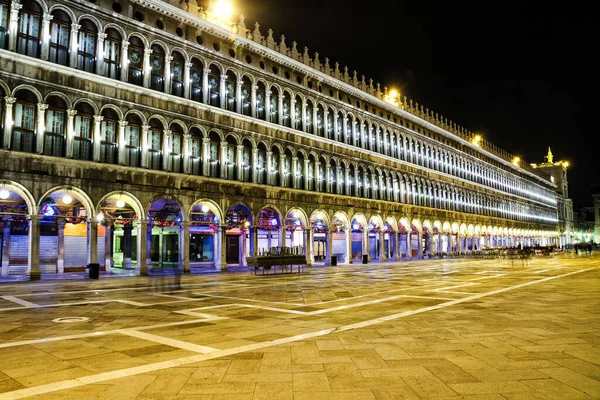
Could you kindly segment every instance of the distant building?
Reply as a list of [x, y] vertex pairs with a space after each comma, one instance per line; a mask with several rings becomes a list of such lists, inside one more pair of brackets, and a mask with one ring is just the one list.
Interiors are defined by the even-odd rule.
[[566, 161], [554, 161], [550, 146], [546, 157], [545, 155], [545, 162], [540, 164], [531, 164], [535, 171], [539, 172], [541, 176], [549, 176], [552, 183], [556, 184], [555, 193], [556, 191], [557, 209], [559, 222], [560, 242], [561, 246], [571, 244], [574, 231], [573, 203], [569, 196], [568, 188], [567, 169], [570, 163]]
[[592, 185], [593, 210], [594, 232], [594, 243], [600, 244], [600, 185]]

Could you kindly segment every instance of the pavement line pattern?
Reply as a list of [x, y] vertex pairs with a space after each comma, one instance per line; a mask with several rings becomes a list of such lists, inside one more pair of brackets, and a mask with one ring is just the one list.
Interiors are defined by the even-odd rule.
[[[40, 307], [40, 305], [30, 302], [26, 301], [14, 296], [2, 296], [0, 297], [6, 300], [19, 304], [28, 308], [36, 308]], [[17, 308], [12, 308], [15, 309]]]
[[144, 332], [140, 332], [135, 330], [122, 330], [118, 333], [129, 336], [162, 344], [169, 346], [194, 352], [203, 354], [210, 353], [220, 350], [215, 348], [199, 345], [194, 344], [178, 340], [164, 337]]
[[[600, 267], [592, 267], [563, 274], [544, 278], [487, 292], [474, 295], [436, 305], [390, 315], [347, 325], [337, 327], [279, 339], [246, 345], [224, 350], [218, 350], [213, 352], [135, 367], [122, 369], [94, 375], [87, 376], [13, 391], [0, 394], [0, 400], [10, 400], [17, 399], [54, 392], [65, 389], [146, 373], [194, 363], [201, 361], [227, 356], [292, 342], [365, 327], [417, 314], [433, 311], [478, 299], [499, 294], [537, 284], [597, 269]], [[194, 314], [192, 310], [188, 310], [189, 315]]]

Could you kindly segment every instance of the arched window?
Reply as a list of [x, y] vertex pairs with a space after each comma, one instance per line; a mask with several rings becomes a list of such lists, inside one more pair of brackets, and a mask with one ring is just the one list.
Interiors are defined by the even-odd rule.
[[307, 115], [302, 115], [303, 107], [303, 100], [298, 96], [296, 96], [295, 101], [296, 99], [295, 106], [295, 114], [296, 115], [292, 116], [294, 122], [293, 127], [293, 128], [298, 130], [302, 130], [304, 117], [305, 119]]
[[242, 154], [241, 166], [242, 176], [240, 180], [244, 182], [252, 182], [252, 175], [253, 171], [252, 164], [252, 145], [249, 140], [245, 139], [242, 143], [243, 145]]
[[56, 10], [52, 12], [52, 18], [50, 26], [49, 58], [49, 61], [55, 63], [66, 66], [69, 65], [69, 35], [72, 22], [67, 13], [61, 10]]
[[266, 89], [264, 83], [258, 82], [256, 86], [257, 87], [256, 92], [256, 117], [262, 120], [266, 120], [266, 112], [265, 108], [266, 94]]
[[39, 58], [40, 56], [40, 45], [41, 27], [40, 23], [42, 15], [42, 10], [38, 3], [32, 0], [25, 0], [20, 4], [23, 4], [19, 17], [19, 30], [17, 36], [17, 52], [24, 55]]
[[81, 27], [79, 30], [78, 53], [77, 69], [92, 73], [96, 73], [96, 53], [97, 29], [96, 25], [90, 20], [85, 19], [80, 22]]
[[281, 186], [280, 165], [280, 159], [281, 159], [279, 150], [276, 146], [272, 148], [271, 163], [271, 171], [269, 171], [271, 175], [271, 185], [276, 186]]
[[331, 159], [329, 163], [329, 175], [327, 178], [328, 181], [330, 186], [330, 193], [334, 193], [334, 194], [338, 193], [338, 181], [336, 176], [337, 174], [337, 165], [335, 161], [336, 160]]
[[192, 128], [190, 131], [191, 136], [190, 147], [190, 170], [192, 175], [202, 175], [202, 143], [203, 143], [201, 131], [197, 128]]
[[94, 123], [94, 110], [88, 103], [80, 102], [75, 108], [77, 112], [74, 119], [73, 157], [75, 159], [84, 160], [88, 161], [92, 159], [92, 135]]
[[267, 149], [263, 142], [258, 145], [257, 158], [256, 163], [254, 167], [257, 175], [257, 180], [255, 181], [259, 184], [267, 184], [266, 178], [267, 176], [266, 172], [267, 164]]
[[134, 36], [132, 36], [129, 40], [130, 43], [128, 49], [128, 82], [139, 86], [143, 86], [143, 74], [144, 50], [144, 45], [141, 39]]
[[241, 106], [241, 111], [243, 115], [250, 116], [252, 111], [251, 106], [251, 101], [252, 85], [248, 77], [242, 77], [242, 84], [240, 88], [241, 90], [240, 98], [242, 103]]
[[43, 154], [51, 156], [62, 157], [64, 155], [66, 124], [66, 111], [67, 107], [65, 102], [61, 98], [53, 96], [48, 99], [48, 108], [45, 115], [46, 124], [44, 138]]
[[178, 52], [172, 52], [173, 59], [171, 65], [171, 94], [179, 97], [183, 97], [184, 95], [183, 77], [185, 60], [182, 54]]
[[183, 128], [178, 124], [172, 124], [170, 129], [172, 133], [170, 138], [171, 144], [170, 142], [169, 164], [169, 170], [172, 172], [178, 173], [182, 172], [184, 147], [183, 149]]
[[209, 89], [209, 102], [211, 106], [220, 107], [220, 83], [219, 85], [220, 80], [220, 76], [218, 68], [214, 64], [209, 67], [208, 83]]
[[147, 165], [149, 169], [158, 170], [162, 170], [162, 163], [163, 133], [164, 127], [160, 120], [154, 118], [150, 120], [150, 127], [148, 133], [148, 144]]
[[157, 44], [151, 46], [152, 51], [150, 57], [151, 78], [150, 87], [155, 90], [160, 91], [164, 91], [164, 74], [165, 52], [163, 48]]
[[335, 135], [333, 139], [339, 142], [343, 142], [344, 141], [343, 130], [343, 126], [344, 118], [342, 113], [338, 111], [337, 125], [335, 128]]
[[324, 158], [320, 158], [319, 161], [318, 168], [316, 168], [316, 191], [321, 192], [325, 192], [326, 188], [326, 178], [327, 180], [326, 172], [326, 168], [327, 162]]
[[315, 129], [313, 126], [313, 117], [314, 109], [313, 105], [311, 101], [307, 101], [306, 112], [306, 113], [303, 120], [304, 131], [308, 133], [315, 133]]
[[308, 157], [309, 161], [307, 170], [308, 178], [307, 176], [308, 185], [307, 190], [312, 191], [316, 190], [316, 160], [315, 158], [312, 154]]
[[11, 138], [11, 150], [31, 153], [35, 151], [35, 137], [36, 108], [37, 98], [31, 92], [23, 90], [16, 93], [17, 100], [13, 108], [13, 124]]
[[302, 189], [306, 190], [307, 189], [304, 184], [304, 156], [302, 152], [298, 151], [296, 155], [295, 166], [295, 175], [293, 176], [294, 184], [294, 188], [298, 189]]
[[356, 177], [354, 165], [350, 165], [348, 177], [348, 183], [349, 191], [347, 194], [351, 196], [357, 196], [356, 185]]
[[341, 168], [336, 172], [337, 177], [337, 181], [339, 193], [343, 195], [347, 195], [346, 190], [346, 182], [345, 178], [346, 164], [342, 162], [340, 165]]
[[[277, 88], [271, 86], [270, 108], [269, 122], [274, 123], [278, 123], [279, 117], [279, 112], [278, 108], [279, 102], [279, 98], [280, 94]], [[284, 121], [284, 126], [285, 124], [285, 119]]]
[[128, 124], [125, 130], [125, 148], [123, 149], [125, 157], [125, 166], [140, 167], [141, 129], [141, 121], [137, 115], [131, 114], [127, 119]]
[[209, 143], [209, 176], [214, 178], [218, 178], [220, 177], [219, 173], [220, 169], [219, 165], [220, 157], [220, 138], [216, 132], [210, 132], [209, 135], [210, 142]]
[[201, 102], [203, 101], [202, 90], [203, 71], [203, 67], [200, 61], [196, 59], [192, 59], [192, 65], [190, 69], [190, 98], [194, 101]]
[[237, 80], [236, 76], [230, 70], [226, 74], [225, 86], [226, 92], [226, 96], [225, 108], [230, 111], [236, 111], [236, 100]]
[[10, 11], [10, 0], [0, 0], [0, 49], [6, 49], [8, 45], [8, 26]]
[[[291, 116], [291, 98], [289, 93], [283, 90], [282, 110], [278, 110], [278, 112], [282, 113], [282, 117], [283, 125], [287, 127], [292, 127], [292, 122], [295, 121], [296, 116]], [[302, 106], [299, 103], [298, 106]], [[296, 108], [296, 114], [298, 111]]]
[[[322, 105], [318, 105], [317, 110], [317, 124], [316, 131], [317, 135], [322, 137], [326, 137], [326, 131], [330, 131], [331, 127], [329, 123], [329, 115], [326, 120], [324, 109]], [[327, 133], [327, 137], [331, 136], [329, 135], [331, 134]]]
[[114, 79], [120, 79], [121, 63], [121, 53], [122, 39], [120, 33], [114, 29], [106, 29], [106, 37], [104, 43], [104, 70], [103, 72], [104, 76]]
[[284, 165], [283, 166], [283, 177], [285, 186], [289, 188], [293, 188], [293, 176], [292, 171], [293, 155], [290, 149], [285, 149], [285, 157], [283, 161]]
[[118, 160], [117, 158], [118, 150], [117, 139], [118, 135], [117, 134], [119, 126], [119, 118], [117, 114], [113, 109], [107, 108], [101, 114], [103, 118], [101, 125], [100, 162], [111, 164], [117, 164]]
[[236, 171], [237, 171], [237, 162], [239, 162], [236, 157], [237, 149], [237, 143], [234, 137], [230, 136], [226, 140], [226, 147], [225, 154], [226, 158], [225, 162], [226, 174], [225, 179], [234, 180], [238, 179]]

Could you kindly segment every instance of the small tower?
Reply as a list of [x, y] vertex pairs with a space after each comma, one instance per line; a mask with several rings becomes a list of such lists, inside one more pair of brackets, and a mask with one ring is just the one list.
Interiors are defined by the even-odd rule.
[[548, 152], [547, 156], [545, 156], [547, 163], [552, 164], [553, 162], [553, 155], [549, 146], [548, 148]]

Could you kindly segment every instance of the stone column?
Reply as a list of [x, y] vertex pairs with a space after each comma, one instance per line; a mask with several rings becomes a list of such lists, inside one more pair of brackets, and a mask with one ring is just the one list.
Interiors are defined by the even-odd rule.
[[220, 145], [220, 178], [225, 179], [227, 179], [227, 162], [228, 164], [227, 155], [227, 143], [225, 142], [221, 142]]
[[38, 103], [37, 106], [37, 136], [36, 141], [37, 153], [42, 154], [44, 147], [45, 123], [45, 112], [48, 108], [48, 104]]
[[298, 157], [294, 156], [292, 158], [292, 178], [293, 176], [292, 183], [292, 187], [295, 189], [299, 189], [301, 185], [300, 178], [299, 180], [298, 174], [298, 170], [297, 165]]
[[307, 104], [308, 103], [304, 102], [301, 105], [301, 129], [303, 132], [307, 132], [307, 118], [306, 114]]
[[125, 137], [125, 130], [128, 124], [128, 121], [119, 121], [119, 129], [117, 142], [118, 144], [118, 161], [119, 165], [124, 165], [125, 163], [125, 142], [126, 144]]
[[341, 141], [344, 143], [345, 143], [350, 144], [352, 141], [349, 142], [347, 139], [348, 137], [348, 125], [347, 127], [348, 118], [346, 117], [344, 117], [342, 122], [343, 124], [342, 129], [342, 133], [343, 137]]
[[205, 176], [209, 176], [210, 174], [210, 163], [209, 156], [210, 152], [209, 148], [210, 144], [210, 139], [206, 138], [202, 138], [202, 167], [203, 175]]
[[266, 164], [267, 171], [266, 178], [266, 183], [267, 185], [271, 185], [274, 181], [272, 177], [273, 174], [272, 169], [272, 157], [273, 153], [271, 151], [267, 151], [266, 156], [267, 157]]
[[67, 126], [66, 149], [66, 158], [73, 158], [74, 138], [75, 134], [74, 127], [74, 120], [76, 113], [77, 115], [77, 110], [71, 109], [67, 109]]
[[330, 178], [331, 171], [331, 167], [329, 163], [328, 162], [325, 166], [325, 192], [328, 193], [332, 193], [331, 183]]
[[383, 230], [381, 230], [380, 233], [379, 242], [380, 240], [380, 252], [379, 254], [380, 258], [380, 262], [385, 262], [387, 259], [387, 254], [385, 250], [385, 234]]
[[103, 121], [104, 117], [100, 115], [94, 115], [94, 122], [93, 145], [93, 162], [100, 162], [101, 142], [101, 122]]
[[326, 240], [327, 238], [326, 245], [326, 250], [325, 265], [331, 265], [331, 260], [333, 243], [333, 228], [332, 230], [331, 228], [327, 230], [326, 235]]
[[310, 160], [305, 158], [303, 168], [304, 181], [304, 185], [303, 189], [308, 190], [310, 186], [309, 167]]
[[252, 252], [256, 257], [258, 254], [258, 250], [259, 252], [258, 245], [258, 227], [256, 226], [252, 226], [251, 229], [251, 235], [252, 239], [251, 243], [252, 245]]
[[395, 253], [396, 255], [395, 259], [396, 261], [400, 261], [401, 259], [401, 236], [398, 230], [395, 235], [395, 241], [396, 249]]
[[279, 125], [283, 125], [283, 93], [279, 93], [279, 96], [277, 96], [277, 103], [278, 117], [279, 117], [277, 122]]
[[270, 90], [266, 90], [265, 95], [265, 119], [267, 122], [271, 122], [271, 96], [272, 92]]
[[136, 274], [142, 276], [148, 275], [148, 230], [149, 223], [146, 219], [142, 219], [137, 221], [137, 263]]
[[[50, 31], [50, 25], [54, 15], [44, 13], [42, 17], [42, 28], [40, 56], [41, 60], [49, 60], [49, 47], [51, 38]], [[16, 39], [18, 28], [15, 28], [15, 38]], [[18, 27], [18, 20], [15, 20], [15, 25]], [[13, 8], [16, 2], [13, 1], [11, 8]], [[12, 35], [12, 31], [9, 35], [9, 42]], [[72, 41], [77, 41], [76, 35]], [[23, 6], [19, 3], [19, 9]], [[15, 49], [12, 51], [16, 51], [16, 47]]]
[[190, 89], [191, 85], [190, 74], [191, 67], [193, 66], [193, 63], [187, 62], [184, 65], [183, 83], [184, 87], [183, 90], [183, 94], [184, 98], [189, 99], [190, 97]]
[[11, 221], [9, 220], [4, 222], [3, 227], [2, 252], [1, 269], [0, 276], [9, 276], [10, 254], [10, 247], [11, 225]]
[[370, 252], [369, 233], [369, 228], [367, 227], [363, 229], [363, 249], [362, 254], [366, 254], [368, 256], [367, 258], [370, 263]]
[[78, 33], [81, 27], [82, 26], [74, 23], [71, 26], [70, 38], [71, 38], [70, 58], [69, 65], [73, 68], [77, 68], [77, 64], [79, 41]]
[[348, 264], [353, 264], [352, 249], [352, 231], [350, 226], [346, 228], [346, 244], [347, 260]]
[[278, 228], [279, 242], [279, 246], [282, 247], [286, 247], [286, 229], [285, 225], [282, 225], [282, 226]]
[[163, 130], [163, 152], [162, 167], [163, 171], [171, 171], [170, 154], [171, 150], [172, 132], [171, 130]]
[[[316, 105], [313, 109], [312, 118], [312, 122], [311, 120], [313, 134], [318, 135], [318, 120], [317, 116], [318, 112], [318, 105]], [[329, 136], [327, 130], [327, 118], [328, 112], [329, 111], [325, 110], [323, 116], [324, 114], [324, 122], [323, 120], [324, 127], [323, 132], [324, 130], [324, 137], [328, 137]]]
[[257, 183], [258, 179], [258, 175], [260, 172], [257, 165], [258, 161], [258, 148], [253, 148], [252, 151], [251, 164], [250, 168], [251, 174], [251, 182], [253, 183]]
[[143, 87], [148, 88], [152, 87], [151, 86], [150, 81], [151, 83], [151, 72], [150, 57], [152, 53], [152, 49], [146, 49], [144, 50], [143, 71]]
[[304, 229], [304, 239], [305, 253], [308, 267], [312, 266], [312, 231], [309, 227], [308, 229]]
[[235, 91], [235, 103], [236, 101], [235, 110], [236, 112], [241, 114], [242, 112], [242, 98], [241, 93], [242, 81], [240, 80], [236, 82]]
[[16, 97], [4, 96], [5, 103], [4, 118], [4, 125], [3, 130], [4, 130], [2, 148], [9, 149], [11, 145], [12, 128], [14, 124], [13, 119], [13, 105], [16, 101]]
[[257, 108], [257, 98], [256, 94], [258, 87], [258, 86], [253, 85], [251, 88], [251, 116], [254, 118], [256, 118], [257, 112], [256, 114]]
[[333, 126], [332, 133], [333, 131], [333, 138], [329, 138], [338, 141], [340, 141], [339, 138], [342, 133], [343, 132], [338, 132], [338, 126], [339, 118], [339, 114], [335, 113], [334, 115]]
[[209, 104], [209, 89], [208, 78], [209, 72], [208, 68], [203, 70], [202, 83], [202, 102], [205, 104]]
[[57, 242], [58, 246], [57, 257], [56, 272], [60, 274], [64, 274], [64, 232], [65, 220], [62, 218], [57, 218], [56, 222], [57, 226]]
[[171, 88], [171, 62], [173, 61], [173, 57], [168, 55], [165, 57], [164, 80], [164, 92], [168, 94], [172, 93]]
[[[237, 180], [240, 181], [244, 181], [243, 176], [244, 178], [245, 169], [243, 163], [243, 150], [244, 146], [242, 145], [237, 145], [236, 148], [236, 159], [235, 166], [237, 174]], [[248, 173], [250, 173], [250, 170], [248, 170]]]
[[88, 246], [88, 263], [98, 263], [98, 222], [94, 219], [90, 219], [87, 224], [88, 224], [87, 246]]
[[109, 219], [105, 226], [105, 248], [104, 259], [105, 271], [110, 274], [112, 267], [112, 256], [113, 252], [112, 243], [112, 238], [113, 226]]
[[[19, 11], [23, 5], [14, 0], [10, 4], [10, 18], [8, 38], [9, 39], [8, 46], [8, 51], [16, 52], [17, 36], [19, 24]], [[47, 38], [48, 31], [43, 30], [42, 35], [47, 34], [43, 38]], [[49, 20], [47, 25], [49, 28]], [[49, 15], [48, 13], [44, 15]]]
[[141, 164], [140, 164], [142, 168], [147, 168], [148, 166], [148, 154], [149, 144], [148, 135], [150, 127], [149, 125], [142, 125], [141, 128], [141, 145], [140, 158]]
[[37, 215], [31, 215], [30, 218], [29, 229], [28, 252], [28, 264], [26, 272], [27, 279], [32, 280], [38, 280], [41, 278], [40, 263], [40, 224], [41, 216]]
[[[149, 221], [148, 224], [145, 240], [146, 240], [146, 265], [148, 270], [149, 270], [153, 267], [152, 260], [152, 234], [154, 223]], [[145, 239], [142, 236], [141, 240]], [[162, 259], [162, 256], [159, 258]]]
[[220, 108], [227, 108], [227, 104], [226, 103], [227, 99], [226, 90], [226, 81], [227, 75], [223, 73], [220, 77], [220, 88], [219, 92], [220, 96]]
[[227, 226], [224, 225], [220, 227], [221, 240], [220, 253], [220, 264], [221, 271], [227, 271], [227, 264], [226, 257], [227, 247], [227, 243], [226, 234]]
[[186, 132], [183, 136], [183, 173], [188, 174], [192, 173], [191, 172], [190, 164], [191, 148], [191, 139], [192, 135]]
[[96, 62], [97, 60], [96, 67], [96, 74], [100, 75], [104, 75], [104, 44], [107, 34], [99, 32], [97, 35]]
[[124, 40], [122, 43], [121, 51], [120, 70], [121, 70], [120, 75], [120, 80], [123, 82], [127, 82], [128, 78], [128, 68], [129, 62], [128, 50], [129, 42]]
[[179, 233], [179, 263], [178, 267], [181, 273], [189, 273], [190, 271], [190, 222], [186, 221], [181, 223], [180, 222]]
[[285, 165], [286, 155], [284, 154], [280, 154], [280, 163], [279, 168], [280, 182], [280, 186], [283, 187], [287, 187], [287, 179], [285, 173]]

